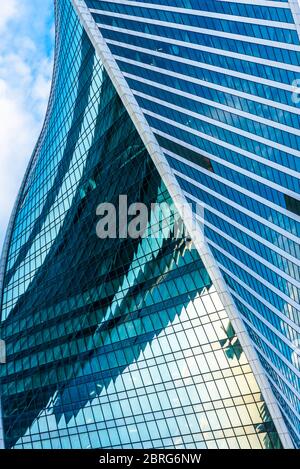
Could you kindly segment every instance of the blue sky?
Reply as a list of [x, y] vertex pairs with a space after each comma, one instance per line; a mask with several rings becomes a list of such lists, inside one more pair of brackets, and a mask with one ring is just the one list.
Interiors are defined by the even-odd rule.
[[53, 0], [1, 0], [0, 29], [0, 249], [1, 249], [10, 213], [26, 167], [42, 126], [50, 90], [52, 71], [54, 36], [54, 13]]

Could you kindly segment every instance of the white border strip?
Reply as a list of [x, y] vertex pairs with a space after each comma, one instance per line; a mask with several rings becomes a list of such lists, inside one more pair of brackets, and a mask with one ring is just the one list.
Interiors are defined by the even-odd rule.
[[263, 368], [233, 300], [219, 268], [207, 244], [204, 240], [200, 228], [196, 234], [194, 230], [195, 222], [194, 215], [160, 147], [135, 98], [108, 47], [84, 0], [72, 0], [75, 9], [92, 43], [133, 122], [161, 177], [167, 188], [180, 215], [184, 220], [188, 231], [193, 233], [193, 241], [219, 295], [222, 303], [235, 330], [261, 390], [283, 445], [286, 448], [293, 448], [293, 444], [280, 410]]

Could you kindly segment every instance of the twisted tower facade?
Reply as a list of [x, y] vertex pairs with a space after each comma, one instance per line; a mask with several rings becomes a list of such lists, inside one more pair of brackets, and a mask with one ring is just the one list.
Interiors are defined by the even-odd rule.
[[[296, 447], [300, 446], [299, 352], [299, 178], [300, 134], [297, 86], [300, 69], [299, 10], [296, 1], [138, 0], [56, 0], [56, 55], [52, 89], [45, 123], [26, 174], [12, 216], [3, 253], [1, 269], [1, 335], [6, 347], [6, 364], [0, 365], [3, 438], [6, 447], [85, 448], [194, 447]], [[143, 202], [150, 210], [149, 227], [161, 226], [152, 207], [155, 202], [174, 206], [192, 238], [99, 239], [96, 235], [97, 207], [102, 201], [117, 205], [120, 194], [126, 194], [130, 203]], [[170, 215], [168, 228], [171, 235], [176, 232], [176, 220]], [[196, 209], [199, 203], [205, 209], [199, 214]]]

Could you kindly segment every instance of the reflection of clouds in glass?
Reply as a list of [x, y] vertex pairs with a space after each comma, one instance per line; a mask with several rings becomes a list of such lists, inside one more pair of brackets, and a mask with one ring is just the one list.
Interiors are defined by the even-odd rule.
[[298, 339], [294, 341], [293, 344], [295, 347], [295, 349], [292, 354], [291, 359], [292, 362], [295, 367], [300, 370], [300, 339], [299, 341]]

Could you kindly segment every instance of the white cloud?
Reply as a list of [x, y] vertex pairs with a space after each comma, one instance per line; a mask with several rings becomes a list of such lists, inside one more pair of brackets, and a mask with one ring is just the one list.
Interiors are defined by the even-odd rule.
[[9, 217], [25, 170], [42, 126], [49, 94], [52, 71], [53, 9], [52, 0], [1, 0], [0, 31], [0, 170], [0, 249], [2, 244]]
[[7, 26], [10, 20], [18, 15], [17, 0], [2, 0], [1, 3], [0, 27], [0, 32], [2, 32]]

